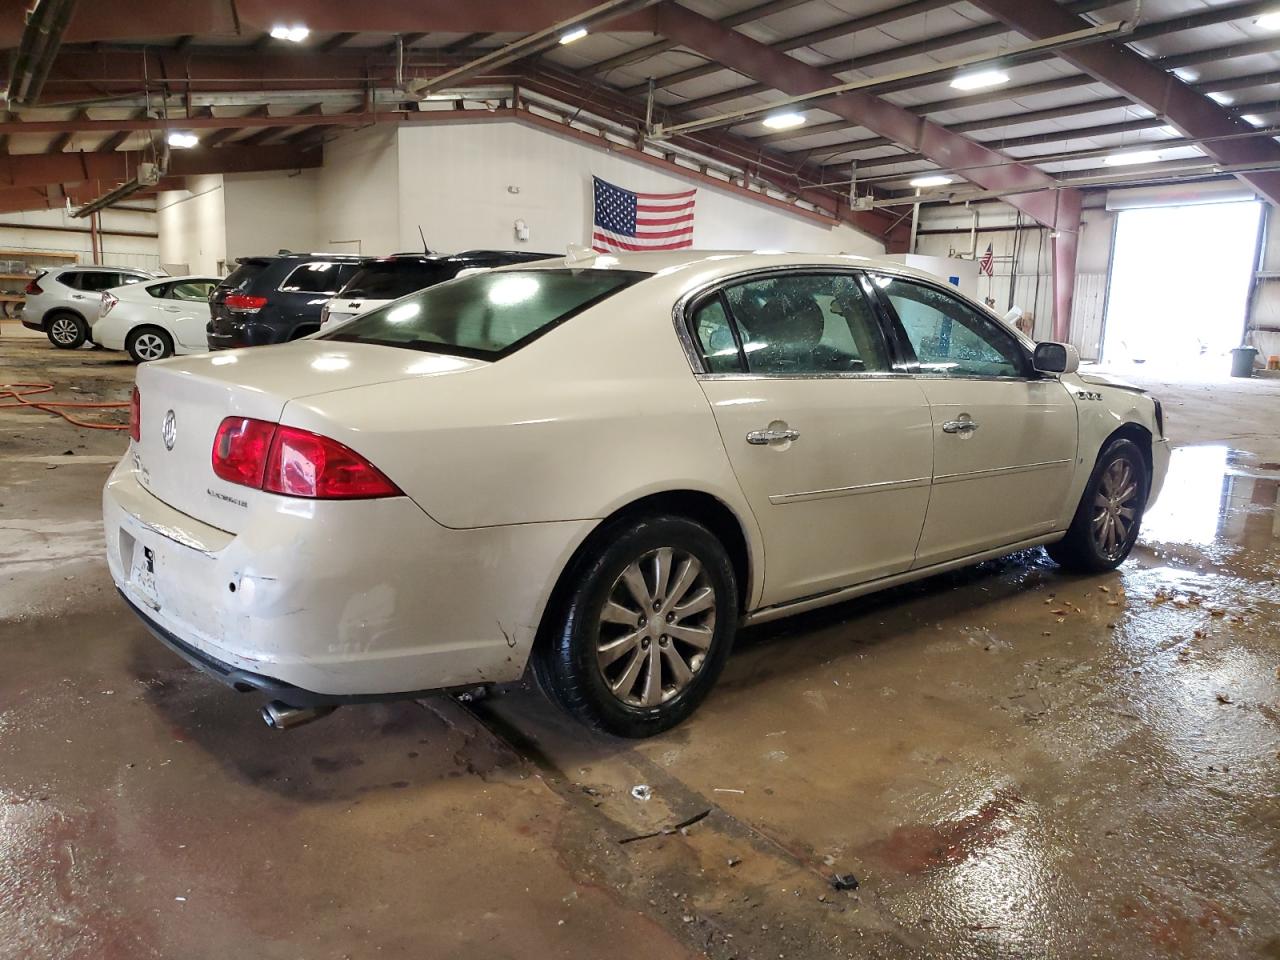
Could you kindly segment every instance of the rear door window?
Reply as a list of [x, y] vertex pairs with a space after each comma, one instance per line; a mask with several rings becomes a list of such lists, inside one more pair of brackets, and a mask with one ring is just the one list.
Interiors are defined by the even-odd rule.
[[208, 280], [189, 280], [179, 281], [168, 285], [167, 298], [186, 301], [207, 301], [212, 291], [216, 285], [214, 281]]
[[350, 278], [357, 265], [344, 263], [340, 261], [317, 260], [304, 263], [296, 267], [277, 288], [282, 292], [293, 293], [336, 294], [346, 280]]
[[118, 273], [102, 271], [81, 271], [76, 275], [79, 281], [78, 288], [85, 291], [98, 292], [120, 285], [124, 282]]

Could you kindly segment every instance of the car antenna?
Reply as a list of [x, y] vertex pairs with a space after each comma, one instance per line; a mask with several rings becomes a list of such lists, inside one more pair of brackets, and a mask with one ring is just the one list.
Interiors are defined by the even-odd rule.
[[425, 255], [430, 256], [432, 253], [426, 242], [424, 233], [420, 224], [419, 223], [418, 228]]

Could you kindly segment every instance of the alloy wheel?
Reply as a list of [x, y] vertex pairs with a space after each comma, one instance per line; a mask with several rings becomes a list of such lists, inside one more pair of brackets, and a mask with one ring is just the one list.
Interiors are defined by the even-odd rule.
[[165, 344], [159, 335], [152, 333], [143, 333], [135, 338], [134, 349], [140, 359], [146, 361], [163, 358], [165, 352]]
[[705, 662], [715, 634], [716, 593], [699, 560], [690, 553], [668, 546], [646, 553], [625, 567], [610, 590], [600, 614], [597, 635], [597, 665], [607, 686], [618, 700], [632, 707], [654, 707], [672, 699], [688, 687]]
[[49, 331], [56, 342], [62, 344], [72, 344], [79, 338], [79, 326], [72, 320], [66, 317], [57, 317], [53, 321]]
[[1118, 458], [1111, 463], [1102, 474], [1094, 500], [1094, 515], [1092, 521], [1092, 535], [1099, 552], [1109, 560], [1114, 560], [1124, 552], [1133, 526], [1137, 522], [1139, 487], [1134, 469], [1128, 459]]

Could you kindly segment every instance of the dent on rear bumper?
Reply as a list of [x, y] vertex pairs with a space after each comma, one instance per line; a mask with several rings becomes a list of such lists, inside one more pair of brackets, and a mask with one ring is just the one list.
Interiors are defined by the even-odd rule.
[[[591, 527], [591, 520], [458, 530], [440, 527], [408, 498], [326, 503], [271, 497], [271, 508], [251, 508], [239, 535], [226, 533], [170, 508], [142, 488], [127, 456], [109, 478], [102, 497], [109, 567], [117, 587], [158, 626], [201, 653], [232, 668], [275, 679], [306, 691], [344, 697], [365, 697], [515, 679], [523, 672], [541, 614], [558, 572]], [[158, 608], [129, 581], [133, 542], [152, 547], [156, 558]]]

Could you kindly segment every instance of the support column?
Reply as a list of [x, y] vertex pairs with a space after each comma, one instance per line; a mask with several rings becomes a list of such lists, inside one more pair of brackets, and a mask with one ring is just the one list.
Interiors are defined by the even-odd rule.
[[1053, 340], [1067, 343], [1070, 338], [1079, 235], [1081, 224], [1081, 195], [1075, 191], [1060, 191], [1055, 227], [1051, 237], [1053, 269]]

